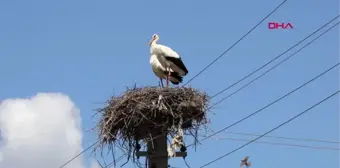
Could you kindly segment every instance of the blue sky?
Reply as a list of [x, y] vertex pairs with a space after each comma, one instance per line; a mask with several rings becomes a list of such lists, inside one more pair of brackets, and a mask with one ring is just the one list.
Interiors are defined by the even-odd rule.
[[[0, 2], [0, 75], [3, 79], [0, 83], [0, 99], [31, 96], [39, 92], [61, 92], [69, 96], [81, 110], [82, 125], [85, 130], [94, 126], [91, 117], [97, 107], [114, 93], [120, 94], [127, 86], [131, 86], [136, 82], [138, 86], [155, 85], [159, 83], [153, 74], [149, 63], [149, 48], [148, 43], [153, 33], [158, 33], [160, 37], [159, 43], [167, 45], [179, 52], [190, 71], [188, 77], [184, 78], [184, 83], [230, 46], [281, 2], [280, 0], [234, 1], [142, 1], [92, 1], [68, 0], [50, 1], [36, 0], [26, 1], [13, 0]], [[283, 6], [221, 59], [201, 75], [190, 83], [191, 86], [213, 94], [226, 87], [282, 52], [340, 13], [338, 0], [310, 1], [294, 1], [288, 0]], [[289, 61], [212, 110], [217, 115], [211, 115], [210, 128], [216, 131], [255, 111], [317, 75], [339, 61], [339, 29], [338, 26]], [[215, 163], [209, 167], [234, 167], [239, 165], [239, 160], [245, 156], [250, 156], [254, 167], [339, 167], [339, 153], [335, 151], [304, 149], [292, 147], [282, 147], [263, 144], [252, 144]], [[230, 131], [249, 133], [263, 133], [272, 128], [339, 89], [339, 69], [337, 68], [316, 81], [250, 119], [230, 129]], [[270, 134], [280, 136], [336, 140], [339, 140], [339, 98], [333, 98], [305, 115]], [[191, 167], [198, 167], [245, 143], [209, 139], [195, 151], [190, 148], [187, 160]], [[294, 26], [294, 30], [268, 30], [267, 25], [269, 21], [289, 22]], [[84, 148], [95, 141], [96, 136], [89, 132], [84, 132]], [[176, 167], [185, 167], [183, 159], [171, 159], [170, 164]], [[227, 92], [212, 101], [216, 101], [229, 93]]]

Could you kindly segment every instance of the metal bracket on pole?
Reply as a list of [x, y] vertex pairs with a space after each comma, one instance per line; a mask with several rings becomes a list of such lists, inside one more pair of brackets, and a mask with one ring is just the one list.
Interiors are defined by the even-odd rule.
[[[149, 157], [149, 156], [154, 157], [160, 156], [163, 157], [167, 157], [168, 155], [167, 151], [166, 153], [150, 152], [142, 151], [138, 151], [140, 152], [136, 152], [136, 156]], [[187, 152], [176, 152], [176, 156], [174, 157], [185, 157], [187, 156]]]

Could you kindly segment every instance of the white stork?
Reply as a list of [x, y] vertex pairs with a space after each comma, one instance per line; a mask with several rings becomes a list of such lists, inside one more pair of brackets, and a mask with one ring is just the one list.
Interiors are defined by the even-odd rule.
[[178, 74], [178, 76], [182, 77], [188, 74], [188, 71], [183, 62], [181, 58], [175, 51], [168, 47], [160, 44], [157, 44], [158, 39], [159, 41], [159, 36], [156, 34], [154, 34], [149, 44], [150, 48], [150, 54], [152, 55], [156, 55], [160, 64], [165, 68], [168, 73], [166, 76], [167, 83], [166, 83], [168, 88], [169, 82], [169, 76], [170, 78], [172, 72]]
[[[169, 72], [165, 69], [167, 68], [163, 67], [158, 58], [159, 57], [155, 55], [151, 55], [150, 60], [150, 64], [152, 65], [152, 69], [155, 75], [160, 78], [161, 87], [165, 87], [163, 85], [163, 79], [166, 79]], [[170, 75], [168, 79], [175, 85], [177, 85], [182, 82], [182, 77], [177, 74], [179, 73], [173, 72], [170, 68]]]

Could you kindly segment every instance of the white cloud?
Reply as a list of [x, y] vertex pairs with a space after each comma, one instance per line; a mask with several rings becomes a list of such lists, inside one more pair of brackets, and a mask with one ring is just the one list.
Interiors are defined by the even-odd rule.
[[[75, 155], [82, 151], [82, 137], [80, 113], [68, 96], [57, 93], [40, 93], [33, 97], [25, 99], [8, 99], [1, 102], [0, 107], [0, 167], [7, 168], [57, 168]], [[85, 168], [82, 155], [70, 163], [64, 168]]]

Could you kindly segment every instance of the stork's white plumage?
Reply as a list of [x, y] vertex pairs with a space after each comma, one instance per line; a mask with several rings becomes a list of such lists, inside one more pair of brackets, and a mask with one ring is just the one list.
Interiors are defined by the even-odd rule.
[[159, 44], [157, 44], [158, 39], [159, 41], [159, 36], [156, 34], [154, 34], [149, 44], [150, 46], [150, 54], [152, 55], [156, 55], [160, 64], [165, 68], [168, 73], [167, 76], [167, 85], [168, 87], [169, 78], [171, 74], [170, 73], [171, 71], [176, 73], [181, 77], [182, 77], [188, 74], [188, 71], [181, 58], [178, 53], [177, 53], [169, 47]]
[[[158, 58], [162, 56], [152, 55], [150, 57], [150, 64], [152, 65], [152, 69], [155, 75], [160, 78], [161, 85], [163, 88], [163, 79], [167, 79], [167, 75], [169, 74], [169, 73], [164, 66], [163, 67]], [[182, 77], [177, 74], [179, 73], [174, 72], [170, 67], [170, 76], [168, 78], [174, 85], [177, 85], [182, 82]]]

